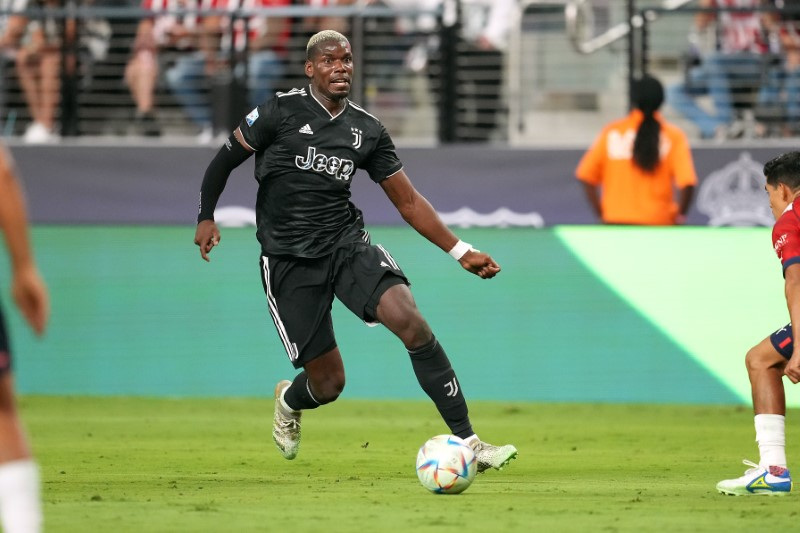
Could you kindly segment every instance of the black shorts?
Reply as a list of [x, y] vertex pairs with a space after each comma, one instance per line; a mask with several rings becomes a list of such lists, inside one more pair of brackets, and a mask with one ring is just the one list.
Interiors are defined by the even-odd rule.
[[11, 370], [11, 357], [8, 337], [6, 331], [4, 318], [2, 313], [2, 309], [0, 309], [0, 376]]
[[790, 359], [792, 355], [793, 350], [792, 327], [790, 322], [789, 324], [771, 334], [770, 339], [773, 346], [781, 355], [787, 359]]
[[336, 347], [331, 311], [334, 296], [340, 300], [349, 310], [367, 323], [374, 322], [376, 318], [376, 309], [381, 295], [390, 287], [397, 284], [408, 284], [407, 278], [389, 253], [382, 246], [365, 243], [354, 243], [338, 247], [331, 255], [313, 259], [262, 256], [260, 262], [262, 280], [268, 303], [270, 313], [287, 354], [295, 368], [300, 368], [313, 359]]

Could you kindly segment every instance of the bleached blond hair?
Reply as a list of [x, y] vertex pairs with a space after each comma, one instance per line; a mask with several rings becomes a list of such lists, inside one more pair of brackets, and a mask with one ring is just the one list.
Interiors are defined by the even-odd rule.
[[349, 44], [349, 40], [344, 35], [337, 31], [333, 30], [323, 30], [310, 37], [306, 49], [306, 53], [307, 59], [310, 59], [313, 50], [322, 43], [332, 41], [343, 41]]

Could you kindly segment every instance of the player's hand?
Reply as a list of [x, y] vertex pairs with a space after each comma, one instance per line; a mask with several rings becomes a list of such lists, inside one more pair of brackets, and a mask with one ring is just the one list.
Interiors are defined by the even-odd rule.
[[208, 262], [210, 261], [208, 255], [214, 246], [218, 245], [222, 237], [216, 224], [213, 220], [202, 220], [197, 226], [194, 243], [199, 246], [201, 258]]
[[50, 307], [48, 290], [43, 280], [35, 266], [31, 265], [14, 271], [12, 282], [12, 292], [13, 298], [21, 314], [36, 334], [40, 336], [44, 333], [50, 313]]
[[794, 353], [786, 365], [784, 369], [784, 373], [789, 379], [792, 383], [797, 384], [800, 380], [800, 355]]
[[494, 277], [501, 269], [499, 265], [487, 254], [476, 250], [469, 250], [458, 261], [464, 269], [484, 279], [489, 279]]

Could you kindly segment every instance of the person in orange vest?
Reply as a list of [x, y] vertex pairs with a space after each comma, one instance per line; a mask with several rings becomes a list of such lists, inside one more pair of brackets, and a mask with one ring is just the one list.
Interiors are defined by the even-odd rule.
[[605, 126], [600, 134], [582, 158], [576, 170], [576, 177], [583, 183], [589, 204], [602, 222], [608, 224], [651, 225], [667, 225], [684, 224], [697, 182], [696, 173], [687, 136], [676, 126], [664, 120], [659, 111], [664, 99], [664, 86], [655, 78], [647, 75], [634, 82], [632, 89], [633, 110], [625, 117], [614, 121]]

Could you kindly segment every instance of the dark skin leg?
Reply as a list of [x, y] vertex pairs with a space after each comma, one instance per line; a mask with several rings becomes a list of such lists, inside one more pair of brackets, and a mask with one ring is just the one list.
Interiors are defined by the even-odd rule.
[[[379, 300], [376, 318], [401, 340], [407, 349], [417, 348], [429, 342], [433, 336], [429, 326], [419, 312], [409, 288], [403, 284], [397, 284], [386, 290]], [[340, 351], [337, 347], [304, 365], [313, 397], [322, 403], [328, 403], [335, 400], [343, 390], [345, 383], [345, 373]]]
[[410, 290], [405, 284], [399, 284], [391, 287], [381, 296], [376, 312], [378, 321], [385, 326], [398, 337], [407, 349], [413, 349], [424, 345], [431, 341], [433, 336], [430, 328], [417, 307]]
[[782, 379], [787, 360], [776, 351], [768, 337], [748, 351], [745, 361], [752, 390], [753, 405], [755, 414], [772, 414], [785, 415], [786, 410], [785, 403], [785, 393]]
[[337, 399], [344, 388], [345, 382], [345, 375], [343, 362], [338, 346], [304, 365], [304, 370], [306, 371], [311, 392], [315, 399], [322, 404], [329, 403]]

